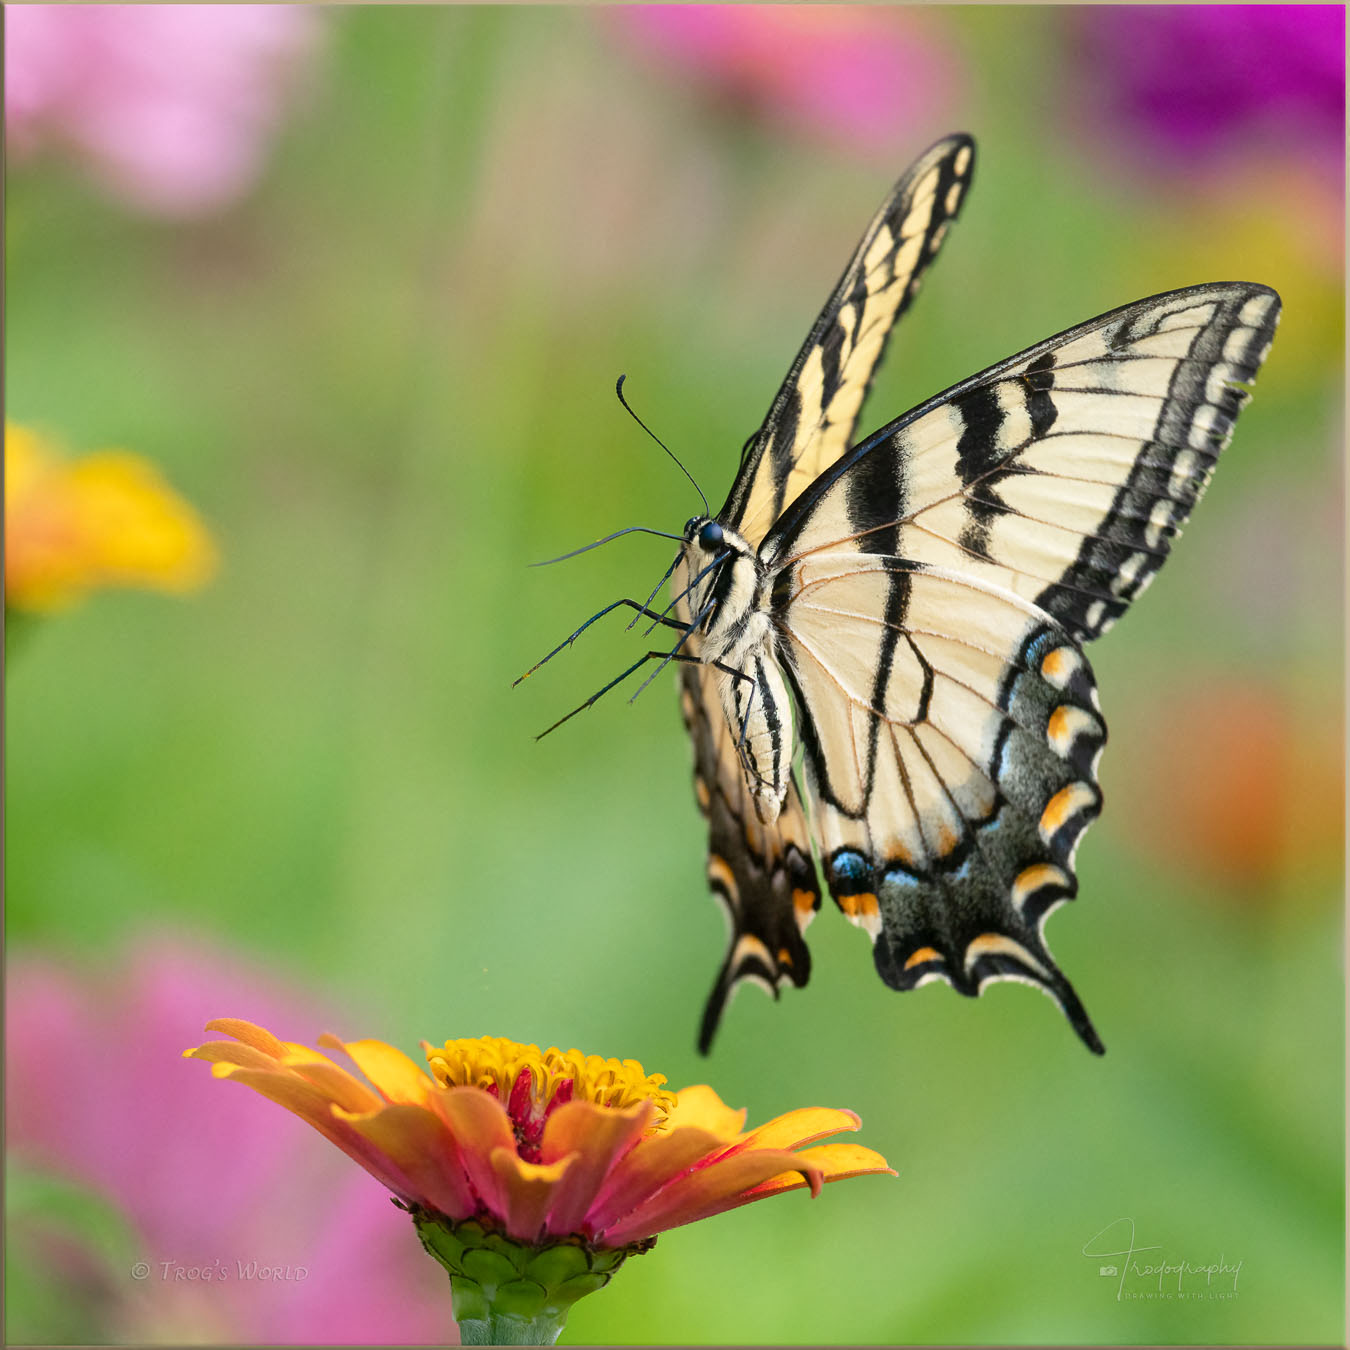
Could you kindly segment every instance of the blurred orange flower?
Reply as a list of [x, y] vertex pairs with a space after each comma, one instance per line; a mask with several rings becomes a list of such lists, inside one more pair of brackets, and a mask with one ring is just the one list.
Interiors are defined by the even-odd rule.
[[489, 1038], [450, 1041], [438, 1048], [424, 1043], [430, 1074], [397, 1049], [373, 1039], [344, 1043], [329, 1034], [319, 1038], [323, 1048], [345, 1052], [369, 1082], [363, 1082], [319, 1050], [277, 1040], [269, 1031], [238, 1019], [218, 1019], [207, 1026], [237, 1039], [211, 1042], [184, 1054], [211, 1062], [214, 1074], [242, 1082], [303, 1118], [383, 1183], [413, 1215], [425, 1247], [450, 1271], [461, 1334], [467, 1344], [502, 1328], [491, 1317], [505, 1309], [526, 1322], [554, 1316], [559, 1330], [570, 1301], [603, 1285], [625, 1255], [646, 1249], [657, 1233], [775, 1194], [867, 1173], [894, 1173], [878, 1153], [854, 1144], [803, 1146], [861, 1124], [848, 1110], [804, 1107], [745, 1132], [745, 1112], [731, 1109], [706, 1085], [668, 1092], [660, 1075], [647, 1076], [640, 1064]]
[[[1146, 725], [1121, 785], [1120, 819], [1141, 851], [1245, 894], [1270, 898], [1282, 880], [1298, 879], [1307, 870], [1337, 866], [1342, 844], [1344, 799], [1341, 721], [1329, 697], [1300, 712], [1283, 690], [1209, 671], [1187, 681], [1198, 692], [1173, 698]], [[1309, 734], [1309, 720], [1320, 730]]]
[[122, 586], [182, 592], [199, 588], [215, 574], [217, 551], [201, 519], [144, 458], [126, 451], [107, 450], [68, 463], [49, 440], [29, 428], [7, 422], [5, 440], [5, 606], [27, 611], [49, 611], [69, 606], [97, 587]]

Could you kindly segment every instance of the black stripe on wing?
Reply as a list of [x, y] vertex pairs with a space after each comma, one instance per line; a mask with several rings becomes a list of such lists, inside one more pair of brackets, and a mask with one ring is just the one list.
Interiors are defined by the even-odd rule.
[[966, 570], [1039, 605], [1081, 642], [1098, 637], [1154, 577], [1208, 481], [1267, 350], [1278, 318], [1279, 298], [1271, 289], [1251, 283], [1218, 283], [1179, 290], [1136, 302], [1038, 344], [933, 398], [867, 439], [798, 499], [759, 549], [769, 566], [852, 539], [858, 552], [893, 551], [936, 567]]
[[959, 213], [974, 172], [974, 141], [967, 135], [952, 135], [930, 147], [901, 178], [875, 216], [792, 365], [761, 428], [747, 444], [737, 477], [719, 517], [757, 545], [785, 508], [811, 481], [849, 449], [862, 403], [893, 326], [913, 300], [924, 272], [937, 254], [951, 220]]

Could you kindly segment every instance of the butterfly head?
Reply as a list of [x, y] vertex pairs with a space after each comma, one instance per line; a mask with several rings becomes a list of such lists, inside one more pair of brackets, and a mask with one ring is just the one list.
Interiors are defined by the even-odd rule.
[[684, 530], [684, 536], [687, 543], [696, 544], [699, 549], [711, 556], [723, 550], [726, 542], [726, 535], [722, 526], [716, 521], [707, 517], [694, 516], [687, 521]]
[[691, 517], [686, 523], [683, 532], [683, 557], [692, 574], [710, 568], [710, 575], [724, 570], [722, 564], [727, 562], [732, 570], [743, 561], [750, 562], [755, 552], [744, 538], [715, 519], [705, 515]]
[[723, 629], [734, 629], [738, 636], [744, 633], [744, 621], [755, 601], [760, 586], [761, 570], [753, 548], [741, 535], [708, 516], [694, 516], [687, 521], [683, 533], [682, 579], [679, 589], [684, 588], [690, 615], [699, 616], [698, 623], [705, 637], [703, 649], [715, 653], [718, 658], [728, 654], [716, 641], [709, 643]]

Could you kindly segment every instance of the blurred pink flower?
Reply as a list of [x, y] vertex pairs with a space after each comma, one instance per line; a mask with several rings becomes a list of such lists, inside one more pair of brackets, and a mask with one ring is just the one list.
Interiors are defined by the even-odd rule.
[[208, 213], [241, 197], [257, 178], [279, 123], [287, 92], [316, 42], [321, 14], [304, 5], [9, 5], [5, 15], [5, 88], [6, 144], [12, 163], [50, 144], [76, 153], [107, 188], [130, 205], [153, 214], [183, 218]]
[[846, 5], [725, 5], [624, 5], [609, 11], [631, 41], [668, 65], [758, 113], [864, 151], [890, 150], [899, 141], [912, 141], [917, 129], [944, 130], [957, 93], [957, 60], [940, 37], [937, 20], [919, 9]]
[[[408, 1224], [376, 1181], [313, 1149], [306, 1126], [219, 1091], [212, 1080], [182, 1074], [181, 1047], [223, 1003], [243, 999], [275, 1019], [322, 1020], [322, 1011], [302, 1004], [238, 958], [175, 941], [146, 942], [123, 967], [89, 978], [75, 967], [32, 957], [10, 957], [6, 993], [6, 1125], [12, 1161], [84, 1183], [125, 1212], [136, 1230], [150, 1277], [134, 1282], [128, 1270], [98, 1271], [93, 1254], [81, 1251], [80, 1233], [46, 1214], [29, 1253], [61, 1255], [56, 1278], [64, 1289], [84, 1290], [108, 1340], [148, 1343], [202, 1338], [225, 1343], [444, 1343], [453, 1333], [442, 1275], [427, 1263]], [[305, 1270], [304, 1278], [267, 1280], [246, 1275], [247, 1264]], [[210, 1284], [174, 1276], [175, 1270], [225, 1269]], [[10, 1242], [24, 1242], [24, 1225], [11, 1225]]]

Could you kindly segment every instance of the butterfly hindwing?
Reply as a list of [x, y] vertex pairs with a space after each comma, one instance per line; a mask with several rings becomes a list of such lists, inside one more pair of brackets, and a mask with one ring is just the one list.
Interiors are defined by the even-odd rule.
[[739, 981], [753, 979], [775, 995], [784, 979], [803, 987], [810, 974], [810, 955], [802, 934], [820, 906], [820, 891], [802, 802], [793, 783], [775, 823], [762, 824], [750, 799], [736, 745], [713, 685], [716, 673], [708, 667], [685, 664], [680, 671], [682, 713], [694, 747], [695, 794], [709, 827], [708, 882], [726, 910], [729, 926], [727, 950], [705, 1010], [700, 1033], [700, 1049], [706, 1053], [726, 1004]]
[[800, 709], [809, 805], [829, 888], [841, 910], [874, 938], [876, 967], [890, 986], [909, 990], [937, 977], [972, 996], [993, 978], [1017, 978], [1039, 986], [1056, 999], [1089, 1047], [1101, 1048], [1084, 1010], [1044, 944], [1043, 925], [1051, 909], [1077, 892], [1072, 860], [1079, 837], [1101, 808], [1095, 768], [1106, 736], [1089, 665], [1075, 642], [1051, 617], [1004, 591], [886, 555], [821, 553], [794, 566], [780, 652]]
[[936, 256], [950, 221], [957, 215], [972, 178], [975, 143], [966, 135], [953, 135], [932, 146], [901, 179], [876, 214], [796, 358], [759, 432], [750, 441], [727, 503], [718, 516], [756, 546], [797, 494], [849, 449], [860, 409], [892, 328], [916, 295], [923, 272]]

